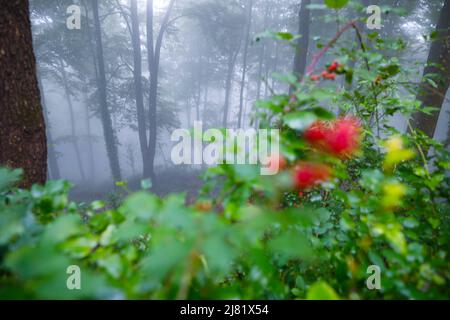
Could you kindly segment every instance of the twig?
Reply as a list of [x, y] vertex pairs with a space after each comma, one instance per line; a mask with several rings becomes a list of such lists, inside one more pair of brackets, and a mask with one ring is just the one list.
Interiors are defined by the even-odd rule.
[[334, 37], [322, 50], [315, 54], [313, 56], [311, 63], [307, 68], [306, 76], [310, 76], [313, 72], [316, 66], [319, 61], [323, 56], [337, 41], [341, 36], [344, 33], [349, 29], [355, 24], [356, 20], [353, 20], [348, 23], [339, 31], [337, 33]]

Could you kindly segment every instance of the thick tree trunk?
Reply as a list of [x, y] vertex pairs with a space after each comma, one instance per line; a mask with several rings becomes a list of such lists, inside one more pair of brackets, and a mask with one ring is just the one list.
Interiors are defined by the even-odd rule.
[[[143, 97], [142, 76], [142, 61], [141, 48], [140, 35], [138, 11], [137, 4], [137, 0], [131, 0], [131, 10], [132, 40], [133, 46], [134, 68], [133, 70], [135, 93], [138, 127], [138, 133], [143, 166], [144, 166], [144, 172], [149, 170], [145, 167], [148, 162], [148, 147], [146, 129], [146, 123]], [[146, 174], [142, 175], [145, 179]]]
[[[294, 61], [293, 73], [297, 77], [298, 81], [301, 81], [304, 75], [306, 67], [309, 42], [310, 11], [307, 7], [311, 2], [311, 0], [302, 0], [300, 9], [299, 14], [299, 30], [298, 32], [301, 37], [298, 40]], [[290, 91], [292, 92], [294, 88], [291, 86]]]
[[[413, 115], [412, 122], [413, 128], [420, 130], [433, 139], [443, 101], [450, 84], [450, 0], [445, 0], [436, 29], [438, 32], [438, 39], [432, 42], [429, 53], [427, 64], [423, 73], [422, 87], [417, 97], [421, 101], [423, 106], [427, 107], [430, 106], [439, 109], [430, 115], [419, 113]], [[425, 78], [430, 76], [430, 74], [437, 74], [438, 78], [435, 82], [437, 83], [437, 88], [434, 88], [426, 82]]]
[[118, 143], [113, 129], [111, 117], [107, 102], [106, 79], [103, 52], [101, 29], [99, 15], [99, 11], [98, 0], [92, 0], [94, 23], [95, 43], [96, 41], [97, 49], [98, 84], [101, 119], [108, 158], [113, 179], [116, 181], [121, 181], [121, 176], [120, 165], [118, 155]]
[[238, 128], [241, 128], [242, 119], [243, 105], [244, 92], [246, 75], [247, 67], [247, 58], [248, 48], [250, 40], [250, 32], [252, 20], [252, 18], [253, 0], [248, 0], [247, 9], [246, 34], [244, 47], [243, 58], [243, 68], [241, 81], [240, 92], [239, 112], [238, 115]]
[[46, 131], [36, 73], [36, 64], [32, 44], [32, 37], [29, 16], [29, 5], [28, 0], [3, 0], [0, 12], [0, 165], [12, 168], [23, 168], [24, 174], [20, 186], [27, 188], [36, 183], [44, 184], [47, 176], [47, 158]]

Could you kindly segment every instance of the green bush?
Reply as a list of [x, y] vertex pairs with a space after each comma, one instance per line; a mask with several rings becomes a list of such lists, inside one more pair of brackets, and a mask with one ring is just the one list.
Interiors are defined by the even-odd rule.
[[[207, 170], [202, 195], [195, 204], [187, 206], [183, 194], [175, 194], [162, 199], [144, 190], [130, 195], [115, 209], [100, 201], [89, 204], [78, 204], [68, 201], [69, 182], [51, 181], [44, 186], [35, 186], [27, 191], [13, 187], [21, 172], [0, 169], [0, 298], [54, 298], [203, 299], [207, 298], [274, 299], [375, 299], [449, 299], [449, 258], [448, 153], [443, 145], [413, 130], [403, 135], [390, 125], [387, 117], [395, 113], [430, 112], [415, 100], [413, 91], [400, 92], [410, 73], [396, 59], [379, 53], [405, 48], [401, 40], [385, 41], [373, 34], [368, 37], [374, 52], [330, 48], [340, 64], [335, 76], [322, 80], [305, 78], [301, 83], [285, 78], [295, 89], [292, 95], [276, 95], [266, 101], [259, 102], [257, 115], [261, 128], [280, 128], [282, 153], [287, 162], [287, 167], [275, 176], [260, 176], [258, 167], [243, 165], [220, 165]], [[361, 122], [359, 152], [340, 157], [313, 146], [305, 138], [305, 132], [315, 123], [333, 123], [334, 114], [329, 111], [338, 108], [341, 116], [352, 114]], [[300, 190], [291, 183], [304, 161], [326, 165], [331, 170], [325, 181]], [[67, 269], [69, 265], [78, 265], [81, 271], [81, 290], [67, 290]], [[370, 264], [381, 268], [381, 289], [371, 291], [366, 285]], [[336, 87], [334, 78], [346, 80], [351, 87]]]

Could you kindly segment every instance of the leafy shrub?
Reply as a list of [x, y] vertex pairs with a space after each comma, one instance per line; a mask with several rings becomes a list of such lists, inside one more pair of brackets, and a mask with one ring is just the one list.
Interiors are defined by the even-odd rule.
[[[375, 298], [449, 298], [449, 255], [448, 153], [443, 145], [412, 129], [404, 135], [388, 124], [388, 116], [400, 112], [408, 115], [416, 111], [427, 111], [414, 99], [414, 93], [398, 93], [410, 72], [401, 68], [397, 59], [380, 53], [404, 48], [403, 42], [382, 40], [374, 33], [368, 37], [373, 51], [369, 52], [327, 47], [339, 58], [327, 66], [322, 78], [312, 73], [300, 83], [286, 78], [295, 89], [292, 95], [275, 95], [269, 100], [260, 102], [257, 116], [261, 127], [280, 128], [282, 157], [272, 160], [283, 162], [284, 170], [274, 176], [260, 176], [257, 166], [237, 165], [221, 165], [209, 169], [204, 176], [206, 182], [201, 197], [193, 205], [186, 205], [183, 194], [174, 194], [162, 199], [144, 190], [130, 195], [117, 207], [110, 208], [100, 201], [79, 205], [68, 200], [69, 182], [51, 181], [44, 186], [34, 186], [30, 191], [14, 188], [21, 171], [0, 170], [0, 298], [244, 298], [280, 299]], [[82, 290], [68, 290], [66, 268], [75, 264], [81, 268]], [[375, 264], [381, 268], [381, 290], [369, 290], [366, 285], [367, 267]], [[343, 79], [352, 87], [336, 88], [335, 82]], [[337, 120], [330, 110], [337, 108], [343, 118]]]

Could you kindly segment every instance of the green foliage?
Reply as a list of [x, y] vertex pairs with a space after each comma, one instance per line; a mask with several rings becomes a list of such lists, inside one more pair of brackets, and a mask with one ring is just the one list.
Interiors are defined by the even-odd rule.
[[[338, 88], [333, 81], [314, 82], [309, 79], [297, 84], [290, 75], [283, 79], [295, 89], [292, 95], [276, 95], [257, 104], [257, 115], [261, 128], [277, 127], [281, 131], [281, 149], [288, 167], [275, 176], [260, 176], [257, 166], [222, 165], [211, 168], [204, 174], [205, 183], [201, 197], [195, 204], [186, 205], [185, 195], [175, 194], [162, 199], [150, 193], [151, 181], [142, 181], [142, 191], [129, 195], [121, 204], [96, 201], [86, 205], [68, 201], [69, 182], [51, 181], [44, 186], [35, 186], [27, 191], [13, 187], [21, 172], [0, 169], [0, 298], [52, 298], [75, 299], [85, 298], [172, 299], [238, 298], [245, 299], [444, 299], [450, 298], [448, 197], [449, 193], [449, 153], [443, 145], [414, 130], [402, 135], [389, 122], [389, 116], [400, 113], [407, 115], [417, 111], [430, 112], [416, 101], [414, 89], [404, 85], [413, 73], [388, 53], [402, 51], [406, 45], [400, 40], [385, 40], [373, 32], [365, 40], [370, 51], [336, 45], [330, 50], [342, 66], [337, 74], [347, 80], [347, 86]], [[331, 120], [335, 113], [355, 115], [361, 120], [363, 131], [360, 153], [342, 161], [316, 151], [303, 140], [304, 130], [317, 120]], [[314, 188], [300, 192], [292, 186], [292, 170], [299, 161], [323, 162], [333, 168], [333, 179]], [[367, 268], [372, 264], [381, 268], [381, 290], [371, 290], [366, 286]], [[68, 290], [66, 268], [77, 264], [81, 270], [81, 290]], [[348, 1], [324, 1], [328, 6], [338, 9]], [[294, 39], [286, 33], [277, 33], [278, 38], [289, 40]]]
[[325, 2], [326, 6], [332, 9], [340, 9], [346, 6], [348, 2], [348, 0], [325, 0]]

